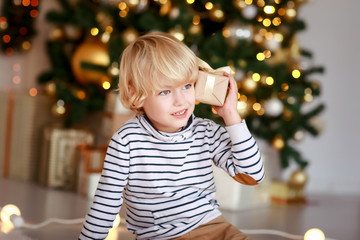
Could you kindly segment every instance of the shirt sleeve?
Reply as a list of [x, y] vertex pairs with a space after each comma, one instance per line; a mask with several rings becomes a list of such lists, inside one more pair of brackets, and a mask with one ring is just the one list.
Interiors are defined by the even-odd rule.
[[264, 177], [264, 167], [260, 151], [256, 142], [249, 130], [244, 119], [242, 122], [225, 128], [221, 127], [216, 133], [219, 134], [217, 147], [214, 153], [214, 161], [215, 165], [223, 169], [238, 182], [248, 185], [254, 185], [262, 181]]
[[116, 134], [115, 134], [110, 141], [105, 157], [103, 169], [91, 207], [85, 219], [82, 230], [78, 239], [104, 239], [106, 238], [116, 216], [118, 214], [123, 203], [123, 196], [122, 194], [128, 180], [129, 166], [129, 153], [128, 146], [122, 142], [120, 137]]

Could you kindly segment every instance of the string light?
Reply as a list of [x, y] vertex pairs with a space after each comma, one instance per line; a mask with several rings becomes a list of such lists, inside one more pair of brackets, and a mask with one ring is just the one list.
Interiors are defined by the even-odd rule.
[[[37, 224], [29, 224], [25, 222], [21, 215], [20, 209], [16, 205], [8, 204], [1, 208], [0, 217], [2, 224], [11, 229], [14, 228], [20, 228], [20, 227], [32, 229], [38, 229], [46, 226], [51, 223], [66, 224], [80, 224], [84, 222], [85, 218], [69, 219], [49, 218], [42, 222]], [[242, 232], [249, 235], [253, 234], [274, 235], [283, 237], [289, 239], [298, 240], [302, 239], [307, 240], [325, 240], [325, 235], [320, 229], [316, 228], [312, 228], [307, 231], [304, 236], [299, 235], [295, 235], [280, 231], [276, 230], [268, 229], [241, 229]], [[113, 232], [121, 224], [125, 225], [125, 221], [117, 214], [113, 222], [112, 228], [111, 228], [109, 233]], [[280, 135], [274, 137], [282, 140]], [[334, 240], [336, 239], [326, 238], [326, 240]], [[276, 147], [281, 147], [278, 142], [279, 145]]]

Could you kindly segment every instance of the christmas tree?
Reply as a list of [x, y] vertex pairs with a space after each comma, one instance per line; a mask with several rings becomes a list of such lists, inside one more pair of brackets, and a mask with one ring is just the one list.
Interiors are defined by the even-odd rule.
[[[299, 0], [271, 0], [267, 1], [237, 0], [230, 1], [220, 0], [207, 1], [201, 0], [82, 0], [73, 1], [58, 0], [62, 10], [48, 11], [46, 19], [55, 26], [48, 36], [47, 49], [53, 67], [39, 76], [39, 82], [45, 84], [58, 99], [57, 105], [58, 113], [66, 116], [66, 122], [70, 125], [76, 122], [81, 122], [89, 112], [102, 110], [105, 103], [105, 94], [117, 87], [119, 57], [125, 47], [139, 35], [156, 30], [170, 33], [185, 43], [202, 59], [215, 68], [229, 65], [234, 70], [239, 90], [238, 112], [245, 119], [250, 129], [257, 137], [264, 139], [280, 153], [282, 167], [286, 168], [291, 160], [295, 160], [303, 169], [308, 164], [294, 146], [294, 142], [301, 140], [306, 132], [316, 136], [319, 132], [312, 120], [324, 109], [324, 104], [314, 104], [314, 98], [320, 95], [320, 85], [311, 78], [311, 74], [322, 72], [324, 68], [312, 65], [310, 52], [301, 48], [296, 38], [297, 32], [305, 29], [305, 23], [298, 18], [298, 10], [305, 1]], [[212, 119], [221, 122], [210, 106], [205, 104], [197, 104], [195, 115]]]

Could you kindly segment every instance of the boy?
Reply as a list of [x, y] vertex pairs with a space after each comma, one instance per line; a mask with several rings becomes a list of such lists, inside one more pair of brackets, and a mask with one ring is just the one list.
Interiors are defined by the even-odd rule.
[[224, 73], [231, 80], [227, 97], [222, 107], [214, 107], [226, 124], [225, 128], [207, 119], [196, 118], [193, 114], [195, 103], [194, 85], [198, 75], [197, 57], [187, 46], [169, 34], [154, 32], [140, 37], [125, 49], [121, 57], [119, 87], [121, 100], [124, 106], [138, 113], [137, 116], [125, 123], [112, 137], [106, 155], [102, 174], [91, 209], [87, 216], [79, 239], [104, 239], [123, 203], [125, 203], [127, 228], [140, 239], [248, 239], [245, 235], [230, 224], [222, 217], [215, 199], [215, 187], [211, 162], [223, 169], [236, 180], [243, 184], [254, 185], [263, 179], [264, 171], [261, 157], [257, 145], [237, 111], [237, 87], [234, 78]]

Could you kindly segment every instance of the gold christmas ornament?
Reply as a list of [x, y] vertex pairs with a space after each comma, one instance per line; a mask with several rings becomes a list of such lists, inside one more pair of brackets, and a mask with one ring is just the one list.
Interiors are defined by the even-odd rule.
[[289, 183], [290, 186], [294, 188], [301, 189], [305, 186], [308, 180], [308, 178], [306, 172], [302, 169], [301, 169], [294, 171], [291, 175], [288, 183]]
[[101, 84], [101, 78], [107, 74], [106, 72], [102, 72], [90, 69], [83, 69], [81, 66], [82, 63], [89, 63], [106, 67], [110, 65], [110, 59], [106, 45], [100, 41], [96, 39], [90, 39], [81, 44], [76, 50], [72, 58], [72, 67], [75, 77], [80, 83], [85, 84], [91, 82]]

